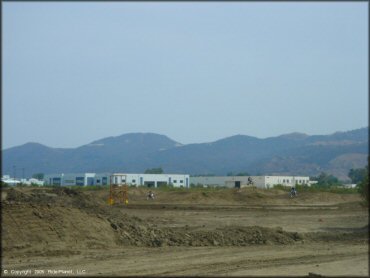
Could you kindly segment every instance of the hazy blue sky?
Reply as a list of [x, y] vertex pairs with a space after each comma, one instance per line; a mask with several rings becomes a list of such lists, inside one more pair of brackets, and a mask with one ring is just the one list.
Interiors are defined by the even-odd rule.
[[155, 3], [141, 2], [42, 3], [4, 2], [3, 7], [3, 64], [2, 113], [3, 149], [29, 142], [37, 142], [53, 147], [76, 147], [104, 137], [133, 132], [153, 132], [163, 134], [182, 143], [194, 143], [207, 142], [238, 134], [244, 134], [264, 138], [297, 131], [309, 134], [326, 134], [368, 126], [368, 3], [334, 3], [306, 2], [300, 3], [272, 2], [197, 3], [191, 2]]

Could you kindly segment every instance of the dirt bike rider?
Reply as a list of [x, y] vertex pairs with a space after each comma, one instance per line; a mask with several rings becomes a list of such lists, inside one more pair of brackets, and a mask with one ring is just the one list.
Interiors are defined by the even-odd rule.
[[147, 196], [147, 199], [154, 199], [154, 193], [150, 190]]
[[291, 187], [290, 194], [291, 197], [297, 196], [297, 192], [295, 188], [296, 187]]

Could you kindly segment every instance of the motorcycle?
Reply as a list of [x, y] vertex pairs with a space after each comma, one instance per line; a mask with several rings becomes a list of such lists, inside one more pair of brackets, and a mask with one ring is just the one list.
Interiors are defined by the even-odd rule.
[[154, 193], [153, 192], [149, 192], [147, 196], [147, 200], [151, 200], [149, 199], [154, 200], [155, 198]]
[[289, 193], [289, 196], [290, 198], [297, 197], [297, 192], [295, 190], [291, 190]]

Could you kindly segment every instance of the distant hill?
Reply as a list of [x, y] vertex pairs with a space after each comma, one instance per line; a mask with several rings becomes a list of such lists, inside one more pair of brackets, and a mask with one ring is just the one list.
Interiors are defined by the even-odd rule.
[[181, 145], [165, 136], [151, 133], [132, 133], [114, 137], [110, 137], [95, 141], [77, 148], [63, 149], [50, 148], [37, 143], [29, 143], [4, 150], [2, 155], [3, 165], [3, 173], [7, 173], [13, 175], [13, 164], [20, 172], [22, 167], [27, 170], [28, 176], [38, 172], [47, 173], [59, 173], [96, 172], [103, 172], [142, 171], [142, 169], [146, 169], [146, 165], [151, 164], [149, 160], [150, 154]]
[[369, 129], [368, 127], [345, 132], [339, 132], [329, 135], [315, 135], [311, 136], [300, 133], [294, 133], [262, 139], [244, 135], [238, 135], [207, 143], [183, 145], [163, 135], [151, 133], [132, 133], [114, 137], [104, 138], [76, 148], [65, 149], [48, 147], [35, 143], [29, 143], [4, 150], [2, 167], [3, 173], [13, 175], [13, 164], [17, 169], [20, 178], [21, 168], [25, 169], [26, 177], [38, 172], [47, 173], [108, 172], [143, 172], [149, 168], [161, 167], [168, 173], [211, 174], [224, 175], [230, 172], [247, 172], [253, 175], [262, 174], [277, 175], [316, 175], [323, 171], [330, 173], [342, 179], [347, 179], [349, 169], [362, 167], [367, 165]]

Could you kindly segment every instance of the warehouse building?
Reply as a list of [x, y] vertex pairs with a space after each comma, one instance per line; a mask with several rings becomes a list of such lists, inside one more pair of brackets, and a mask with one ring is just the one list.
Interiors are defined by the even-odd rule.
[[188, 188], [190, 184], [190, 176], [183, 174], [143, 174], [121, 173], [116, 173], [111, 176], [112, 180], [111, 179], [112, 184], [126, 184], [140, 186], [155, 187], [159, 187], [165, 185], [171, 185], [175, 187], [184, 187]]
[[175, 187], [184, 187], [188, 188], [190, 184], [190, 179], [189, 175], [177, 174], [143, 174], [121, 173], [79, 173], [77, 174], [55, 174], [45, 175], [44, 178], [45, 185], [66, 186], [71, 186], [78, 185], [76, 186], [95, 185], [107, 185], [114, 184], [121, 185], [126, 184], [136, 186], [158, 187], [165, 185], [171, 185]]
[[17, 180], [14, 178], [12, 178], [8, 175], [4, 175], [1, 177], [1, 181], [6, 184], [11, 185], [16, 185], [21, 183], [21, 181]]
[[200, 176], [198, 177], [190, 177], [190, 183], [194, 185], [215, 186], [222, 186], [230, 188], [239, 188], [249, 186], [254, 186], [258, 188], [268, 189], [273, 187], [278, 184], [289, 187], [295, 186], [297, 184], [310, 186], [310, 182], [309, 177], [299, 176]]
[[72, 173], [67, 174], [61, 173], [63, 174], [50, 174], [44, 176], [44, 184], [46, 185], [67, 186], [71, 186], [75, 185], [79, 186], [90, 185], [110, 185], [110, 179], [111, 173], [98, 173], [100, 174], [92, 173], [82, 173], [70, 174]]

